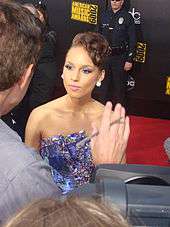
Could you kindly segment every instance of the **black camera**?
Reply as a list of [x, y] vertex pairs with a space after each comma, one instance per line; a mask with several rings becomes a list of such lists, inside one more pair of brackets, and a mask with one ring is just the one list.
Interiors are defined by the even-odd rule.
[[111, 164], [107, 165], [101, 165], [96, 168], [93, 178], [92, 183], [86, 185], [80, 188], [77, 192], [79, 196], [100, 196], [105, 203], [110, 202], [118, 206], [123, 216], [128, 219], [132, 226], [170, 226], [170, 168], [166, 167], [155, 166], [139, 165], [124, 165]]

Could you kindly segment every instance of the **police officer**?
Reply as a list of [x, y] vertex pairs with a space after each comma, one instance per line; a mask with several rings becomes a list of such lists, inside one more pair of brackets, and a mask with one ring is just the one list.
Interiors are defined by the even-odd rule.
[[107, 99], [111, 99], [115, 103], [120, 103], [126, 107], [126, 90], [127, 76], [127, 72], [132, 69], [133, 63], [133, 58], [136, 44], [136, 40], [135, 27], [134, 20], [130, 13], [129, 13], [123, 8], [124, 0], [110, 0], [108, 9], [102, 14], [100, 19], [100, 23], [98, 27], [98, 32], [102, 33], [106, 37], [110, 44], [111, 49], [111, 53], [109, 57], [108, 62], [107, 68], [109, 73], [108, 77], [110, 81], [107, 84], [108, 88], [107, 89]]

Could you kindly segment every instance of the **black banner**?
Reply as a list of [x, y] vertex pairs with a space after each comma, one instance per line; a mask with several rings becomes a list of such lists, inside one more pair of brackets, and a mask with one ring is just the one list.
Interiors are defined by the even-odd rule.
[[131, 97], [140, 98], [148, 100], [156, 100], [164, 102], [170, 102], [170, 41], [170, 32], [169, 27], [170, 15], [169, 11], [170, 7], [170, 1], [166, 0], [155, 0], [151, 1], [145, 0], [132, 0], [131, 3], [130, 10], [129, 10], [134, 18], [136, 25], [138, 37], [138, 41], [136, 57], [135, 59], [136, 63], [135, 69], [133, 73], [136, 82], [133, 90], [130, 95]]
[[[129, 105], [132, 113], [137, 114], [141, 111], [142, 115], [148, 115], [147, 110], [150, 109], [150, 113], [152, 116], [152, 107], [153, 109], [154, 115], [159, 117], [161, 111], [166, 110], [165, 115], [169, 115], [170, 119], [170, 109], [168, 112], [166, 105], [170, 103], [170, 31], [169, 27], [170, 15], [169, 11], [170, 7], [170, 0], [125, 0], [127, 10], [131, 13], [134, 19], [136, 26], [137, 37], [138, 41], [137, 45], [134, 70], [130, 73], [127, 87], [129, 100]], [[59, 70], [59, 75], [62, 71], [62, 67], [64, 62], [64, 57], [73, 37], [79, 32], [93, 30], [100, 19], [101, 12], [107, 8], [110, 2], [106, 0], [56, 0], [58, 1], [51, 0], [46, 1], [47, 6], [50, 26], [57, 32], [57, 40], [58, 46], [56, 51]], [[140, 103], [143, 103], [142, 110], [137, 110], [138, 109], [136, 105], [140, 106]], [[161, 110], [159, 108], [158, 103], [161, 103]], [[146, 103], [150, 104], [145, 108]], [[138, 101], [133, 102], [130, 100], [137, 100]]]

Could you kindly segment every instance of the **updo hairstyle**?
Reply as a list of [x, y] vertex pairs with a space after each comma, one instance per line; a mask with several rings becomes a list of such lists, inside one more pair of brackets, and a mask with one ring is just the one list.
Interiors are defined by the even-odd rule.
[[99, 33], [93, 32], [85, 32], [83, 33], [79, 33], [75, 36], [73, 40], [70, 48], [74, 47], [81, 46], [86, 50], [94, 65], [97, 66], [101, 71], [104, 67], [104, 65], [108, 55], [110, 54], [110, 48], [108, 43], [104, 36]]

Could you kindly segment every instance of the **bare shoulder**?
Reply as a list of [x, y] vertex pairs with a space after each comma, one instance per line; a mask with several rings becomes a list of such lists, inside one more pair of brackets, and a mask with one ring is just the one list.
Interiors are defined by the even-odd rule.
[[[99, 127], [102, 120], [103, 115], [105, 107], [106, 106], [101, 103], [95, 100], [93, 101], [95, 101], [93, 110], [94, 114], [93, 116], [96, 118], [94, 120]], [[112, 111], [112, 114], [114, 114], [114, 111]]]
[[94, 113], [99, 116], [103, 114], [104, 108], [105, 106], [103, 104], [96, 100], [94, 100], [92, 108]]
[[[105, 107], [105, 105], [104, 105], [98, 101], [95, 100], [95, 109], [101, 112], [101, 114], [103, 114]], [[112, 112], [113, 113], [114, 113], [113, 109]]]
[[100, 124], [101, 119], [103, 114], [104, 109], [104, 105], [96, 100], [93, 100], [92, 104], [88, 110], [88, 118], [90, 122], [93, 122], [97, 124], [97, 125]]
[[58, 113], [63, 112], [61, 111], [62, 109], [62, 102], [63, 104], [62, 99], [63, 101], [62, 97], [57, 99], [56, 99], [47, 103], [36, 108], [32, 111], [30, 116], [38, 117], [40, 119], [48, 117], [55, 112], [55, 113], [59, 112]]

